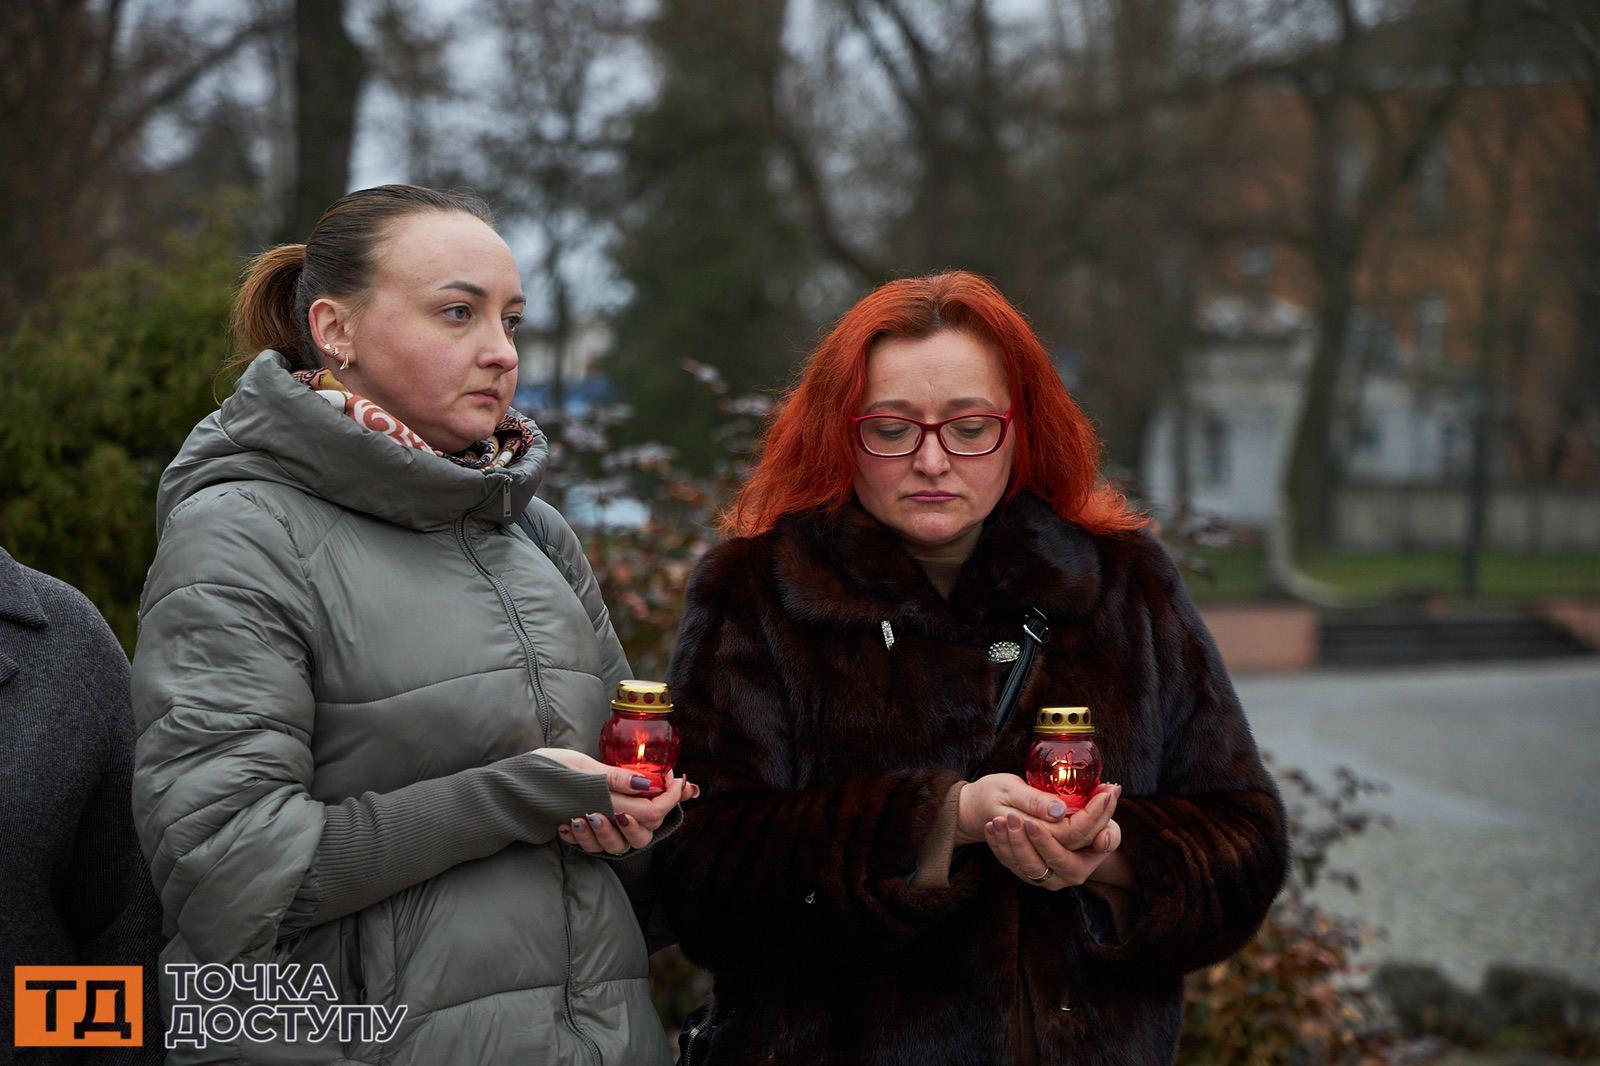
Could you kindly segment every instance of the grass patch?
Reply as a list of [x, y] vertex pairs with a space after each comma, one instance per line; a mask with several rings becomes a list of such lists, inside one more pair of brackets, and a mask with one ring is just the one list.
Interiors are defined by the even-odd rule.
[[[1459, 552], [1328, 552], [1304, 560], [1307, 575], [1357, 596], [1380, 596], [1391, 593], [1423, 594], [1451, 596], [1460, 594], [1462, 565]], [[1481, 557], [1479, 576], [1480, 596], [1494, 599], [1522, 599], [1556, 597], [1600, 598], [1600, 552], [1574, 553], [1492, 553]], [[1184, 577], [1194, 598], [1203, 601], [1250, 599], [1267, 595], [1265, 549], [1254, 545], [1228, 549], [1188, 549], [1185, 556], [1200, 569], [1187, 569]]]

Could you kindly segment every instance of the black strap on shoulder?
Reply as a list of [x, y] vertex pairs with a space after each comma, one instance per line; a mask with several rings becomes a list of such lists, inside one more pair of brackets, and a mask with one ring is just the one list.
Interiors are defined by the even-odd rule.
[[[1048, 617], [1036, 608], [1028, 608], [1023, 625], [1024, 641], [1018, 658], [1008, 673], [1004, 687], [996, 706], [995, 742], [998, 743], [1012, 717], [1022, 690], [1030, 674], [1037, 651], [1049, 639], [1051, 628]], [[988, 752], [968, 766], [968, 778], [974, 777], [988, 756]]]
[[524, 510], [516, 519], [516, 523], [529, 537], [542, 553], [549, 557], [549, 550], [540, 532], [528, 513]]

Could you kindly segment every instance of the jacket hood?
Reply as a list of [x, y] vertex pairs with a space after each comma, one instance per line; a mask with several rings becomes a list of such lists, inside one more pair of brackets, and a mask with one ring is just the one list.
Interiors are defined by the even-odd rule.
[[541, 482], [548, 459], [548, 444], [535, 425], [535, 443], [515, 462], [489, 473], [462, 467], [430, 452], [408, 448], [349, 419], [292, 377], [286, 358], [269, 349], [253, 360], [222, 407], [199, 422], [161, 478], [157, 496], [157, 525], [160, 530], [178, 504], [207, 487], [229, 481], [258, 480], [289, 485], [337, 505], [416, 530], [440, 529], [469, 514], [500, 524], [511, 522], [530, 502]]

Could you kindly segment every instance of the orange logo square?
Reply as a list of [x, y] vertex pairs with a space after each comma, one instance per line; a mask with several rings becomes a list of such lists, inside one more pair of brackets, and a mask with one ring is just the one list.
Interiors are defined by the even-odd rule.
[[18, 966], [14, 968], [15, 1019], [15, 1047], [137, 1047], [143, 1045], [143, 1013], [142, 966]]

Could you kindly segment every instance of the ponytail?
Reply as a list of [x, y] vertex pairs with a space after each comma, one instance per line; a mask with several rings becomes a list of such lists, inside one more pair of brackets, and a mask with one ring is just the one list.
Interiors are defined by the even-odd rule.
[[284, 244], [266, 250], [252, 261], [234, 303], [231, 317], [237, 352], [223, 368], [224, 374], [242, 371], [257, 354], [268, 347], [280, 351], [295, 369], [315, 369], [309, 360], [304, 311], [299, 308], [299, 283], [306, 260], [306, 244]]

